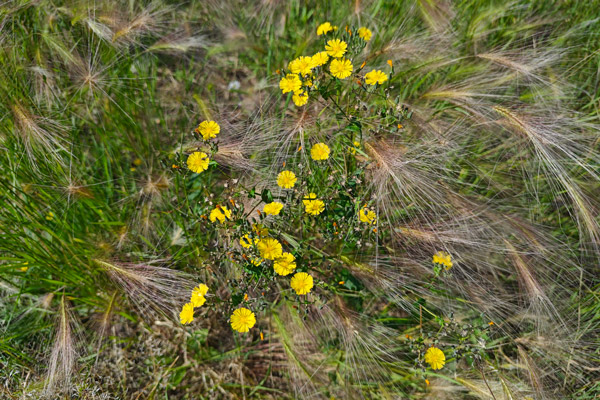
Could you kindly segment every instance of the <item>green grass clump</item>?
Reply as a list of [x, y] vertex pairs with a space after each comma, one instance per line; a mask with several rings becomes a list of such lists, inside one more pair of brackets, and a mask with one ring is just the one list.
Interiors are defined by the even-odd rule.
[[[596, 398], [598, 394], [598, 259], [599, 231], [598, 80], [599, 15], [593, 2], [371, 1], [165, 2], [68, 1], [13, 1], [0, 6], [0, 286], [0, 388], [6, 398], [415, 398]], [[307, 105], [295, 107], [292, 94], [282, 94], [278, 84], [294, 58], [324, 50], [325, 37], [316, 35], [317, 26], [327, 20], [339, 28], [330, 34], [350, 43], [354, 75], [342, 81], [331, 77], [327, 66], [315, 73]], [[298, 296], [289, 288], [289, 278], [274, 274], [270, 260], [258, 266], [246, 259], [261, 254], [258, 248], [243, 250], [237, 243], [260, 223], [294, 255], [298, 269], [315, 277], [310, 296]], [[207, 300], [188, 327], [179, 323], [178, 313], [195, 285], [208, 283]], [[258, 323], [246, 334], [233, 333], [228, 321], [233, 308], [252, 308]], [[193, 175], [185, 164], [190, 153], [205, 150], [212, 160], [207, 171]], [[202, 120], [217, 120], [222, 132], [205, 143], [193, 131]], [[434, 372], [423, 358], [431, 345], [444, 350], [447, 365]], [[307, 217], [303, 200], [313, 190], [325, 201], [324, 213]], [[296, 170], [299, 180], [295, 190], [282, 191], [275, 182], [282, 169]], [[387, 72], [389, 80], [376, 89], [364, 84], [364, 74], [374, 68]], [[234, 211], [230, 222], [211, 224], [209, 215], [218, 204]], [[310, 148], [317, 142], [327, 143], [332, 153], [327, 161], [311, 161]], [[279, 217], [255, 212], [274, 200], [285, 204]], [[377, 225], [361, 224], [358, 215], [364, 205], [377, 213]], [[452, 254], [452, 268], [430, 262], [438, 250]], [[367, 43], [357, 37], [358, 27], [371, 28], [374, 37]]]

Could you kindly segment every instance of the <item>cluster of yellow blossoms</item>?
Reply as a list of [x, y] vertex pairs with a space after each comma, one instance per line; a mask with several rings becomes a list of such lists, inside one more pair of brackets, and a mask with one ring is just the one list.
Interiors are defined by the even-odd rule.
[[[329, 71], [333, 77], [340, 79], [345, 79], [352, 75], [354, 68], [351, 59], [345, 58], [348, 48], [348, 43], [338, 38], [326, 41], [325, 50], [318, 52], [311, 56], [301, 56], [289, 62], [288, 67], [289, 73], [284, 76], [280, 81], [279, 86], [283, 94], [293, 92], [292, 99], [295, 105], [301, 107], [308, 103], [308, 90], [313, 86], [314, 74], [314, 70], [324, 66], [330, 61], [329, 67]], [[388, 79], [387, 74], [379, 70], [375, 70], [368, 72], [365, 76], [365, 83], [371, 85], [381, 84]], [[330, 32], [337, 31], [338, 27], [332, 26], [330, 22], [325, 22], [317, 27], [317, 36], [326, 35]], [[370, 41], [372, 37], [372, 33], [367, 27], [361, 27], [358, 31], [359, 37], [366, 42]], [[346, 32], [352, 33], [346, 26]]]
[[438, 264], [445, 266], [445, 269], [448, 270], [453, 266], [452, 258], [450, 254], [446, 252], [442, 251], [438, 251], [437, 253], [433, 255], [433, 263]]
[[[200, 173], [208, 169], [210, 160], [208, 156], [205, 152], [194, 152], [187, 158], [187, 167], [193, 172]], [[205, 141], [215, 138], [220, 132], [220, 126], [214, 121], [209, 120], [205, 121], [202, 121], [195, 130], [196, 133], [200, 134]]]
[[180, 313], [180, 322], [183, 324], [188, 324], [192, 322], [194, 318], [194, 309], [202, 306], [206, 301], [205, 297], [209, 289], [206, 284], [200, 284], [192, 290], [190, 302], [184, 305]]

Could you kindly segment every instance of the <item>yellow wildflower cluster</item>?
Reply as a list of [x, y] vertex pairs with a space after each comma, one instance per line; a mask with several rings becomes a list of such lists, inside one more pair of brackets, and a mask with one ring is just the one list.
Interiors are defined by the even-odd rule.
[[206, 301], [205, 297], [209, 289], [206, 284], [202, 283], [193, 289], [191, 295], [190, 302], [183, 305], [182, 309], [180, 313], [180, 320], [181, 324], [188, 324], [192, 322], [194, 318], [194, 309], [202, 306]]
[[450, 254], [446, 252], [442, 251], [440, 251], [433, 255], [433, 263], [438, 264], [445, 266], [446, 270], [449, 270], [453, 265], [452, 258]]
[[[210, 161], [208, 154], [198, 151], [199, 152], [194, 152], [187, 158], [187, 167], [193, 172], [200, 173], [208, 169]], [[197, 134], [201, 135], [204, 140], [209, 140], [216, 137], [220, 132], [220, 127], [217, 122], [210, 120], [206, 120], [201, 122], [195, 130]]]
[[[329, 71], [333, 77], [340, 79], [345, 79], [352, 75], [354, 67], [350, 58], [342, 58], [348, 53], [348, 43], [338, 38], [334, 38], [327, 41], [325, 45], [324, 51], [320, 51], [310, 56], [301, 56], [289, 62], [288, 67], [289, 73], [282, 77], [280, 81], [279, 86], [283, 94], [293, 92], [292, 99], [295, 105], [299, 107], [303, 106], [308, 103], [309, 93], [309, 88], [313, 88], [313, 81], [315, 74], [315, 70], [326, 65], [331, 60], [329, 67]], [[325, 35], [337, 31], [337, 27], [328, 22], [324, 22], [317, 27], [317, 36]], [[372, 37], [372, 33], [367, 27], [361, 27], [358, 31], [359, 37], [366, 42], [370, 41]], [[383, 76], [381, 71], [373, 71], [368, 80], [381, 83], [387, 79], [387, 75]], [[351, 35], [352, 33], [346, 26], [346, 31]]]

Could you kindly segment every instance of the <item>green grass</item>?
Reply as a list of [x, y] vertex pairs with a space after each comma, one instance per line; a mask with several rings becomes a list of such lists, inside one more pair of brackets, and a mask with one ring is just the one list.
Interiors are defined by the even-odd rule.
[[[596, 248], [581, 223], [583, 215], [559, 179], [553, 179], [525, 143], [473, 119], [469, 106], [486, 111], [479, 121], [502, 117], [485, 108], [496, 101], [463, 104], [436, 92], [461, 90], [507, 97], [540, 116], [556, 116], [557, 131], [583, 140], [577, 149], [585, 168], [556, 153], [572, 184], [591, 200], [600, 193], [597, 124], [600, 100], [600, 16], [593, 2], [466, 1], [456, 2], [416, 1], [326, 2], [304, 1], [244, 2], [60, 2], [43, 0], [10, 2], [0, 6], [0, 150], [0, 398], [41, 397], [49, 375], [61, 376], [47, 367], [55, 348], [59, 365], [69, 364], [65, 354], [75, 354], [70, 387], [61, 387], [63, 398], [100, 398], [101, 391], [122, 399], [249, 398], [300, 398], [308, 390], [319, 398], [425, 398], [441, 398], [444, 385], [454, 386], [453, 398], [488, 398], [488, 382], [497, 398], [594, 398], [600, 395], [597, 379], [599, 309]], [[261, 316], [266, 341], [255, 332], [247, 336], [232, 335], [223, 311], [208, 310], [199, 326], [183, 329], [170, 314], [178, 312], [180, 286], [151, 304], [155, 293], [134, 293], [97, 260], [160, 265], [193, 276], [194, 282], [218, 278], [205, 264], [212, 239], [199, 217], [202, 199], [230, 193], [223, 183], [258, 175], [259, 183], [271, 178], [273, 158], [267, 154], [298, 117], [278, 88], [279, 73], [291, 59], [321, 47], [315, 26], [326, 20], [338, 25], [367, 25], [375, 32], [366, 58], [371, 66], [386, 67], [386, 60], [394, 58], [393, 96], [418, 111], [407, 123], [403, 154], [423, 161], [416, 168], [449, 187], [448, 192], [491, 207], [476, 220], [499, 230], [497, 242], [477, 226], [466, 238], [501, 245], [503, 238], [516, 245], [495, 253], [488, 248], [458, 244], [453, 249], [464, 251], [462, 274], [446, 281], [419, 274], [402, 282], [402, 302], [394, 302], [390, 293], [370, 289], [365, 259], [338, 258], [345, 287], [334, 294], [344, 308], [360, 314], [356, 330], [362, 335], [346, 348], [341, 334], [307, 343], [311, 328], [288, 302]], [[528, 317], [509, 319], [496, 331], [486, 326], [493, 311], [480, 312], [466, 292], [453, 290], [493, 264], [486, 290], [503, 302], [528, 291], [512, 265], [524, 258], [538, 269], [544, 266], [549, 255], [549, 268], [534, 271], [556, 298], [557, 313], [573, 326], [572, 342], [552, 342], [548, 352]], [[199, 120], [212, 117], [243, 141], [242, 154], [251, 167], [240, 171], [239, 159], [223, 160], [208, 173], [194, 177], [186, 173], [183, 153]], [[417, 265], [429, 265], [433, 246], [410, 230], [427, 207], [417, 201], [406, 207], [402, 199], [388, 205], [390, 218], [402, 229], [403, 241], [384, 250], [401, 259], [398, 269], [411, 276]], [[460, 360], [437, 372], [421, 370], [415, 363], [420, 334], [427, 341], [448, 335], [457, 346]], [[548, 62], [523, 82], [486, 83], [499, 66], [474, 56], [487, 52], [505, 53], [533, 68], [533, 62]], [[434, 125], [454, 121], [451, 148], [428, 140]], [[440, 196], [427, 212], [434, 220], [455, 198]], [[355, 370], [385, 367], [378, 381], [356, 377]], [[381, 344], [367, 337], [371, 320], [386, 329]], [[331, 111], [318, 115], [323, 126], [346, 126]], [[60, 325], [72, 328], [72, 342], [57, 337]], [[590, 201], [591, 218], [598, 222], [596, 203]], [[375, 115], [365, 119], [365, 127], [382, 121]], [[385, 346], [385, 353], [370, 353], [376, 344]], [[556, 333], [545, 324], [542, 338]], [[239, 81], [240, 89], [227, 89], [232, 81]], [[434, 47], [445, 39], [446, 50]], [[474, 351], [482, 339], [486, 348]]]

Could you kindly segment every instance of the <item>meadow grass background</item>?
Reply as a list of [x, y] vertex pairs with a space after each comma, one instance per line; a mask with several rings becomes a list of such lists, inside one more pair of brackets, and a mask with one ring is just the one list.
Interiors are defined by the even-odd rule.
[[[222, 169], [206, 178], [202, 185], [184, 176], [181, 151], [199, 121], [208, 118], [226, 120], [238, 130], [286, 127], [286, 104], [277, 87], [277, 71], [314, 44], [316, 27], [322, 22], [368, 26], [374, 31], [372, 60], [386, 61], [386, 49], [408, 37], [419, 39], [406, 45], [407, 65], [422, 72], [398, 78], [392, 83], [407, 102], [460, 80], [468, 85], [459, 90], [486, 90], [473, 77], [485, 76], [490, 64], [452, 61], [447, 68], [411, 64], [409, 51], [426, 52], [428, 43], [442, 39], [455, 55], [467, 57], [487, 49], [527, 57], [522, 48], [543, 50], [542, 57], [523, 59], [523, 65], [542, 64], [540, 77], [561, 93], [522, 91], [511, 95], [545, 109], [545, 96], [564, 107], [549, 112], [577, 112], [578, 129], [591, 128], [590, 155], [598, 151], [597, 123], [600, 104], [600, 3], [593, 1], [336, 1], [208, 1], [183, 3], [168, 1], [16, 1], [0, 4], [0, 357], [0, 399], [40, 398], [49, 380], [71, 381], [56, 398], [93, 399], [302, 398], [289, 375], [290, 362], [302, 370], [302, 361], [294, 358], [293, 336], [275, 315], [269, 322], [265, 342], [254, 335], [239, 341], [218, 313], [209, 314], [201, 327], [186, 330], [161, 315], [161, 309], [178, 306], [169, 299], [168, 288], [158, 287], [154, 293], [139, 293], [116, 281], [97, 260], [120, 258], [134, 262], [152, 262], [197, 275], [202, 268], [202, 234], [187, 225], [189, 204], [232, 177], [245, 175], [235, 168], [266, 148], [248, 134], [240, 142], [247, 147], [223, 156]], [[575, 339], [590, 363], [570, 377], [549, 366], [534, 382], [552, 381], [548, 391], [534, 390], [529, 397], [594, 399], [600, 396], [598, 332], [600, 313], [597, 248], [586, 239], [571, 207], [543, 177], [533, 177], [531, 187], [515, 185], [515, 170], [535, 175], [526, 159], [518, 155], [490, 164], [483, 126], [481, 142], [472, 134], [450, 162], [462, 194], [511, 208], [544, 227], [561, 245], [560, 251], [577, 266], [555, 281], [570, 291], [560, 312], [579, 316]], [[458, 372], [429, 376], [432, 386], [401, 368], [378, 387], [364, 388], [367, 398], [491, 398], [479, 375], [463, 376]], [[371, 309], [369, 317], [389, 320], [400, 338], [418, 323], [418, 316], [392, 315]], [[600, 195], [598, 182], [581, 168], [570, 176], [592, 197]], [[330, 370], [315, 398], [333, 397], [337, 387], [347, 386]], [[493, 339], [487, 355], [499, 365], [511, 363], [500, 350], [508, 339], [500, 334]], [[433, 116], [455, 106], [451, 102], [426, 103]], [[498, 398], [526, 398], [502, 386], [494, 388]], [[527, 356], [521, 355], [521, 362], [507, 367], [528, 376]], [[557, 351], [555, 365], [574, 362]], [[600, 171], [593, 154], [588, 161], [595, 173]], [[596, 207], [590, 206], [589, 217], [598, 220]], [[149, 297], [164, 296], [154, 308]], [[504, 186], [490, 188], [488, 177]], [[401, 362], [411, 365], [411, 356]]]

